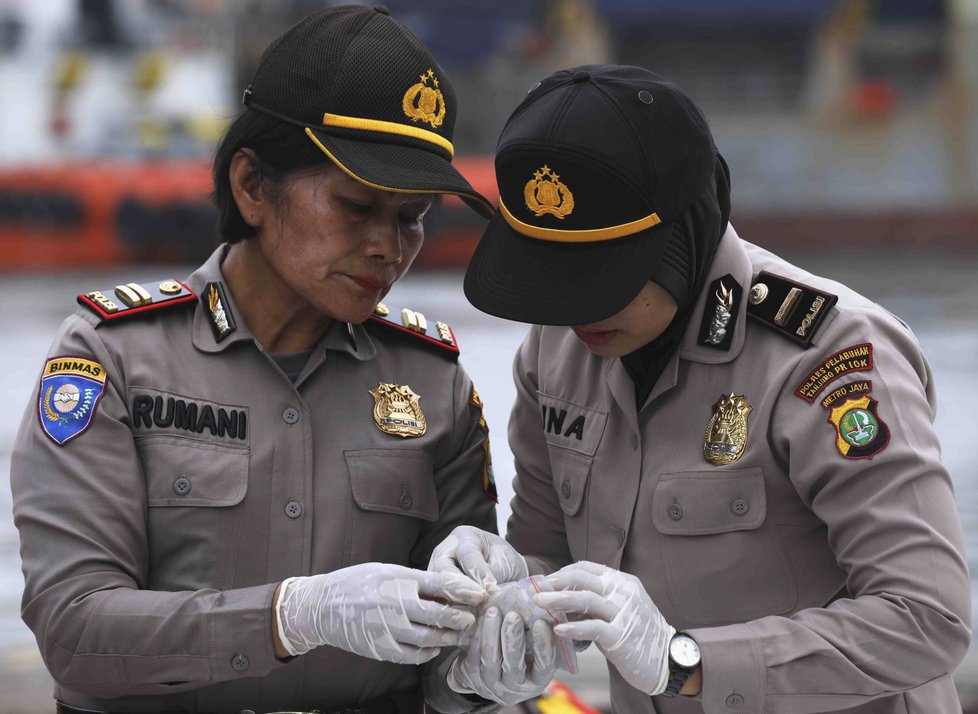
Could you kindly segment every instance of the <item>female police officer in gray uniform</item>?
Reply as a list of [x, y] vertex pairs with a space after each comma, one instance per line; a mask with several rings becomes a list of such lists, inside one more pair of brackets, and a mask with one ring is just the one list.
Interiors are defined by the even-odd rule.
[[[535, 595], [537, 604], [568, 614], [572, 622], [554, 627], [556, 634], [596, 643], [610, 663], [615, 712], [881, 712], [904, 713], [961, 712], [951, 675], [967, 649], [970, 633], [969, 583], [952, 489], [933, 427], [935, 385], [915, 338], [900, 320], [844, 286], [808, 273], [743, 240], [729, 224], [729, 178], [702, 113], [676, 86], [634, 66], [592, 66], [557, 72], [531, 91], [502, 131], [495, 160], [501, 202], [466, 274], [466, 295], [479, 309], [505, 318], [534, 323], [514, 362], [517, 397], [508, 434], [516, 462], [515, 497], [507, 537], [516, 550], [481, 566], [518, 576], [527, 568], [547, 572], [556, 592]], [[456, 566], [475, 573], [477, 534], [464, 528], [452, 536]], [[452, 571], [452, 555], [438, 548], [440, 568]]]
[[424, 217], [435, 194], [456, 194], [485, 213], [488, 205], [450, 165], [457, 106], [448, 79], [423, 45], [382, 10], [340, 6], [308, 17], [273, 43], [262, 58], [241, 114], [229, 128], [215, 159], [216, 198], [227, 243], [186, 280], [131, 283], [86, 293], [55, 339], [16, 441], [12, 467], [14, 506], [26, 579], [23, 612], [53, 676], [61, 711], [168, 712], [304, 709], [379, 712], [421, 712], [421, 664], [457, 641], [474, 617], [451, 603], [477, 604], [485, 594], [472, 580], [415, 570], [453, 527], [465, 522], [492, 530], [495, 522], [487, 433], [477, 392], [459, 364], [452, 329], [411, 311], [390, 315], [377, 305], [422, 247]]

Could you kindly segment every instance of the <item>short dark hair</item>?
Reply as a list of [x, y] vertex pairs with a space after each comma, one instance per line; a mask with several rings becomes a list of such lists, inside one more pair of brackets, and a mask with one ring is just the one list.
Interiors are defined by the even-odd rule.
[[230, 124], [216, 150], [212, 166], [214, 188], [211, 198], [219, 213], [219, 234], [223, 240], [232, 243], [253, 237], [257, 231], [242, 218], [231, 190], [229, 171], [233, 157], [242, 148], [251, 148], [256, 158], [254, 164], [260, 175], [262, 186], [274, 202], [280, 194], [277, 189], [295, 173], [321, 165], [331, 165], [329, 158], [296, 126], [246, 108]]

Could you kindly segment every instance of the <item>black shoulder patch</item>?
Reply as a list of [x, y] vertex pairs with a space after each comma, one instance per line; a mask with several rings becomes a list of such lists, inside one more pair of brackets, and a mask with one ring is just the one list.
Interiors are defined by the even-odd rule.
[[80, 294], [77, 298], [77, 302], [90, 310], [103, 320], [114, 320], [146, 313], [166, 307], [171, 307], [195, 301], [197, 296], [185, 285], [172, 279], [157, 282], [141, 284], [132, 282], [118, 285], [114, 288]]
[[402, 309], [399, 323], [390, 319], [391, 311], [385, 304], [379, 303], [367, 323], [373, 323], [403, 334], [411, 336], [438, 348], [442, 352], [457, 360], [460, 351], [454, 333], [448, 325], [442, 322], [429, 323], [423, 314], [406, 308]]
[[757, 277], [749, 293], [747, 312], [748, 316], [803, 347], [809, 347], [815, 334], [830, 310], [838, 300], [836, 296], [770, 273], [762, 271]]

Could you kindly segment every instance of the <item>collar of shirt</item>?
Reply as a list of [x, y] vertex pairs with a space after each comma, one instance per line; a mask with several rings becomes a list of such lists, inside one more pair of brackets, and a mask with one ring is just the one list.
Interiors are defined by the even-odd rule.
[[[707, 364], [719, 364], [731, 362], [739, 355], [744, 346], [746, 329], [746, 297], [752, 282], [752, 267], [743, 242], [736, 233], [732, 225], [728, 224], [727, 230], [720, 242], [716, 255], [687, 325], [679, 347], [666, 364], [648, 395], [640, 403], [636, 399], [634, 384], [620, 358], [606, 358], [605, 375], [613, 396], [636, 429], [635, 408], [641, 409], [677, 385], [680, 359]], [[712, 308], [713, 303], [708, 301], [709, 286], [717, 279], [730, 273], [740, 284], [742, 289], [741, 304], [737, 306], [737, 313], [734, 319], [734, 333], [729, 350], [720, 350], [710, 346], [699, 344], [700, 327], [704, 311]]]
[[[193, 342], [196, 348], [206, 353], [217, 353], [223, 351], [233, 344], [248, 340], [261, 349], [241, 315], [230, 291], [224, 282], [221, 265], [230, 245], [222, 244], [187, 280], [187, 285], [198, 297], [193, 326]], [[333, 322], [314, 349], [314, 353], [332, 350], [345, 353], [361, 361], [368, 361], [376, 356], [376, 348], [363, 326]], [[220, 283], [223, 287], [224, 309], [234, 318], [235, 329], [218, 343], [211, 325], [211, 314], [204, 302], [203, 294], [208, 284], [213, 282]]]

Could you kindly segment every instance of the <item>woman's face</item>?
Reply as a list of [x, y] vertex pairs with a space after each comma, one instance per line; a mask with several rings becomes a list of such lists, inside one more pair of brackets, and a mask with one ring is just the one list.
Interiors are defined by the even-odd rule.
[[419, 194], [387, 192], [371, 188], [350, 177], [336, 167], [327, 166], [323, 169], [289, 178], [282, 187], [279, 198], [262, 214], [257, 236], [260, 252], [272, 273], [303, 301], [320, 313], [340, 321], [358, 323], [367, 319], [377, 304], [406, 272], [419, 252], [424, 239], [423, 218], [432, 203], [431, 197]]
[[637, 296], [621, 311], [606, 319], [595, 323], [571, 327], [576, 335], [593, 353], [607, 357], [619, 357], [629, 354], [662, 334], [676, 315], [678, 305], [669, 293], [657, 283], [647, 282]]

